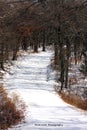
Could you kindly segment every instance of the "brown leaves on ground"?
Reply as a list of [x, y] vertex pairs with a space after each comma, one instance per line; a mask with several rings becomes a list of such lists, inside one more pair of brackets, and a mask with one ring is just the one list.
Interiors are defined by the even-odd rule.
[[24, 118], [25, 105], [23, 101], [19, 99], [18, 95], [14, 94], [13, 100], [9, 97], [8, 96], [4, 88], [2, 87], [0, 87], [0, 130], [4, 130], [7, 129], [13, 125], [15, 125], [22, 121]]
[[63, 100], [69, 104], [70, 104], [77, 107], [78, 108], [79, 108], [83, 110], [87, 111], [87, 99], [84, 99], [84, 100], [79, 97], [76, 95], [68, 93], [69, 94], [67, 94], [63, 92], [59, 92], [59, 94]]

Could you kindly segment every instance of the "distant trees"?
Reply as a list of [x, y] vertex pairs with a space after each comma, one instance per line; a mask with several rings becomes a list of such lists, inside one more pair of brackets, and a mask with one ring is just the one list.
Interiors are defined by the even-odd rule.
[[[49, 0], [51, 1], [47, 1], [47, 5], [45, 9], [45, 10], [47, 9], [46, 15], [47, 23], [48, 27], [50, 24], [50, 32], [51, 33], [47, 32], [49, 34], [49, 38], [47, 39], [51, 39], [51, 42], [54, 43], [55, 53], [55, 58], [54, 56], [55, 62], [55, 66], [59, 66], [60, 70], [60, 77], [59, 79], [61, 83], [61, 90], [68, 87], [68, 71], [70, 63], [71, 56], [72, 52], [74, 54], [75, 64], [77, 64], [77, 61], [82, 59], [80, 59], [80, 58], [83, 53], [84, 57], [84, 62], [86, 67], [87, 65], [87, 49], [84, 49], [85, 46], [86, 48], [86, 36], [85, 38], [86, 24], [87, 24], [86, 21], [87, 19], [86, 14], [87, 8], [85, 3], [84, 5], [84, 1], [68, 0]], [[87, 73], [87, 71], [85, 68], [85, 73]], [[50, 15], [49, 13], [50, 11]]]
[[54, 56], [55, 62], [55, 66], [59, 68], [60, 70], [60, 75], [59, 79], [61, 83], [61, 90], [68, 87], [68, 74], [71, 56], [72, 52], [74, 54], [75, 64], [77, 64], [78, 59], [83, 60], [82, 55], [84, 58], [84, 65], [86, 75], [87, 73], [87, 22], [87, 16], [86, 18], [87, 6], [86, 1], [74, 0], [42, 0], [34, 1], [34, 2], [26, 0], [27, 1], [19, 1], [21, 0], [13, 2], [12, 1], [8, 2], [0, 1], [0, 53], [0, 64], [2, 69], [4, 70], [4, 68], [3, 64], [10, 59], [15, 60], [17, 57], [17, 53], [20, 47], [24, 50], [27, 50], [28, 46], [32, 46], [34, 52], [38, 52], [38, 46], [42, 46], [44, 52], [45, 50], [45, 46], [50, 44], [54, 45], [54, 49], [55, 53]]
[[[9, 38], [7, 38], [7, 30], [6, 26], [4, 26], [5, 19], [8, 15], [9, 11], [8, 13], [9, 9], [9, 5], [8, 7], [7, 4], [5, 2], [1, 1], [0, 2], [0, 67], [4, 70], [3, 64], [8, 58], [8, 51], [9, 45], [7, 43]], [[7, 7], [5, 10], [6, 5]]]
[[[33, 3], [29, 2], [28, 1], [28, 5], [27, 7], [27, 3], [24, 3], [21, 7], [21, 0], [18, 5], [16, 2], [8, 2], [3, 0], [1, 1], [0, 2], [0, 68], [4, 70], [5, 70], [4, 67], [4, 63], [9, 61], [10, 60], [15, 60], [17, 57], [17, 53], [20, 47], [22, 47], [23, 50], [27, 50], [28, 45], [27, 44], [27, 40], [28, 34], [31, 32], [27, 32], [30, 30], [28, 29], [26, 30], [26, 20], [24, 15], [26, 15], [26, 11], [28, 6], [29, 8], [34, 5]], [[25, 28], [25, 29], [21, 29], [21, 27], [24, 28]], [[27, 23], [28, 24], [29, 20]], [[24, 21], [23, 19], [24, 17]], [[31, 15], [30, 16], [31, 18]]]
[[[76, 1], [68, 1], [68, 2], [65, 0], [52, 0], [47, 3], [49, 3], [48, 6], [49, 6], [48, 9], [50, 13], [51, 11], [50, 17], [49, 15], [47, 16], [51, 18], [50, 19], [51, 29], [52, 27], [53, 31], [52, 33], [55, 33], [56, 36], [55, 37], [54, 43], [55, 53], [55, 65], [59, 66], [60, 70], [60, 77], [59, 79], [61, 83], [61, 89], [62, 91], [63, 87], [67, 87], [68, 79], [68, 71], [69, 65], [70, 51], [71, 45], [70, 41], [72, 33], [71, 28], [72, 30], [73, 22], [75, 20], [71, 20], [73, 19], [73, 14], [71, 17], [71, 13], [74, 13], [72, 2], [74, 3]], [[51, 34], [53, 35], [55, 34]]]

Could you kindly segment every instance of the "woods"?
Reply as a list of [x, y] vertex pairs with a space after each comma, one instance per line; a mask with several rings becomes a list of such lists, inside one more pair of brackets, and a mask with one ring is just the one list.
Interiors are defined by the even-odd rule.
[[71, 55], [75, 55], [73, 57], [76, 65], [78, 61], [79, 60], [83, 62], [80, 69], [85, 75], [86, 77], [87, 73], [87, 42], [86, 44], [87, 36], [87, 29], [86, 25], [87, 19], [86, 14], [87, 10], [86, 1], [74, 0], [48, 0], [42, 1], [44, 0], [32, 1], [9, 1], [0, 0], [0, 10], [1, 8], [0, 15], [0, 63], [1, 69], [5, 70], [4, 69], [4, 64], [5, 62], [9, 62], [9, 60], [15, 60], [17, 57], [17, 53], [21, 47], [24, 51], [25, 50], [31, 45], [35, 52], [38, 52], [38, 47], [43, 46], [43, 51], [45, 51], [45, 46], [50, 44], [54, 45], [55, 57], [54, 55], [55, 62], [55, 66], [59, 66], [60, 70], [60, 78], [59, 78], [61, 82], [61, 91], [63, 87], [67, 88], [68, 86], [68, 71], [71, 60]]
[[34, 1], [22, 0], [24, 1], [17, 0], [19, 1], [13, 0], [15, 1], [9, 0], [11, 1], [0, 0], [0, 68], [5, 71], [6, 71], [4, 64], [12, 61], [17, 59], [17, 54], [20, 49], [27, 51], [29, 47], [33, 49], [34, 52], [38, 52], [38, 48], [42, 46], [42, 51], [45, 51], [46, 46], [53, 45], [54, 47], [54, 65], [56, 70], [57, 68], [60, 73], [60, 76], [58, 76], [58, 82], [61, 82], [60, 90], [62, 90], [65, 88], [70, 88], [70, 83], [69, 73], [70, 67], [73, 62], [74, 62], [76, 66], [79, 62], [80, 64], [79, 71], [84, 74], [85, 78], [87, 75], [87, 23], [87, 1], [82, 0], [40, 0]]
[[[38, 53], [40, 47], [44, 53], [45, 52], [47, 47], [51, 45], [53, 49], [54, 55], [52, 59], [51, 60], [51, 65], [52, 69], [56, 71], [56, 77], [55, 79], [58, 84], [57, 86], [56, 84], [56, 90], [60, 95], [66, 102], [71, 103], [77, 107], [81, 108], [82, 109], [87, 110], [87, 79], [86, 81], [87, 75], [87, 1], [85, 0], [0, 0], [0, 73], [1, 73], [3, 69], [4, 72], [8, 71], [6, 66], [9, 62], [10, 65], [13, 61], [17, 60], [18, 54], [20, 50], [26, 51], [31, 50], [35, 53]], [[15, 115], [15, 113], [17, 114], [16, 119], [17, 117], [19, 122], [20, 122], [22, 117], [24, 118], [24, 116], [23, 111], [17, 111], [15, 104], [14, 106], [15, 103], [10, 100], [6, 92], [5, 95], [4, 99], [7, 100], [6, 108], [9, 105], [11, 108], [11, 117], [9, 116], [10, 110], [8, 110], [8, 114], [6, 120], [7, 121], [9, 117], [12, 119], [12, 114]], [[17, 123], [16, 120], [13, 120], [12, 124], [11, 123], [3, 128], [7, 127], [7, 128], [15, 123], [13, 123], [13, 122]], [[3, 115], [2, 113], [0, 120], [3, 124]], [[0, 87], [1, 92], [4, 91], [3, 87]], [[49, 77], [47, 77], [47, 82], [49, 81]], [[2, 106], [0, 106], [2, 108], [4, 104], [1, 104]], [[24, 110], [25, 108], [25, 104], [21, 104], [24, 105]], [[6, 115], [6, 111], [4, 107], [4, 109]], [[85, 80], [85, 84], [83, 84], [84, 82]]]

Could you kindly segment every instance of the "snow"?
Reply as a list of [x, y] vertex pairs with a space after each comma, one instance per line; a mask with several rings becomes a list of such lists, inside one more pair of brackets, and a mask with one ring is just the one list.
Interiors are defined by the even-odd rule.
[[20, 124], [11, 128], [8, 129], [11, 130], [86, 130], [87, 128], [87, 113], [70, 105], [69, 105], [63, 101], [55, 91], [54, 88], [55, 84], [57, 84], [55, 80], [55, 72], [51, 69], [50, 64], [50, 60], [53, 55], [52, 51], [47, 50], [49, 51], [45, 52], [39, 52], [37, 55], [36, 53], [32, 54], [27, 54], [29, 53], [24, 54], [24, 56], [20, 57], [19, 58], [15, 63], [13, 67], [11, 67], [11, 71], [13, 74], [11, 75], [7, 74], [4, 76], [3, 83], [7, 90], [10, 95], [14, 92], [18, 93], [20, 96], [25, 102], [27, 106], [26, 111], [25, 122], [23, 122]]

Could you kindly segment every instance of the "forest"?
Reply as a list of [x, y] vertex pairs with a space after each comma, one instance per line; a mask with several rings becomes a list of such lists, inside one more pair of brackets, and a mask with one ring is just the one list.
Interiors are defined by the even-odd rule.
[[52, 46], [53, 47], [54, 55], [51, 60], [51, 66], [56, 72], [56, 81], [61, 84], [57, 86], [55, 86], [55, 89], [59, 94], [65, 101], [78, 107], [82, 109], [87, 110], [87, 1], [85, 0], [0, 0], [0, 74], [3, 70], [4, 71], [9, 73], [9, 68], [8, 64], [12, 64], [12, 61], [16, 61], [19, 54], [19, 51], [22, 50], [27, 52], [29, 50], [33, 50], [34, 53], [38, 53], [38, 49], [41, 47], [43, 52], [45, 52], [48, 46]]

